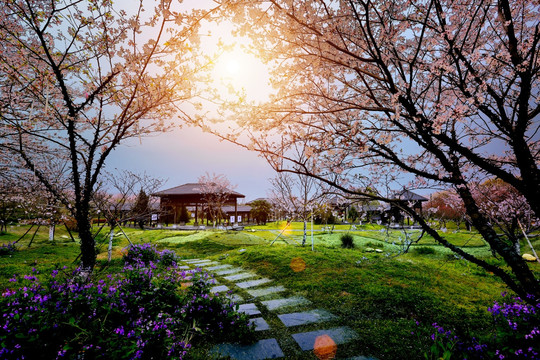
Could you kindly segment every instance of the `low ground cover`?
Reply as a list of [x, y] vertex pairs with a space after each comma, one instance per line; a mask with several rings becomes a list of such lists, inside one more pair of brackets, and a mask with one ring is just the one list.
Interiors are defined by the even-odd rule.
[[[413, 247], [409, 253], [398, 255], [400, 247], [392, 243], [389, 238], [379, 238], [380, 230], [361, 233], [352, 231], [355, 249], [342, 249], [340, 237], [347, 229], [331, 233], [321, 231], [314, 233], [315, 251], [309, 246], [302, 247], [278, 241], [270, 245], [279, 232], [279, 228], [267, 226], [244, 232], [209, 231], [191, 232], [167, 232], [163, 230], [144, 231], [125, 229], [134, 243], [149, 239], [161, 248], [167, 248], [184, 258], [202, 257], [241, 266], [262, 276], [272, 278], [293, 293], [306, 297], [318, 308], [323, 308], [339, 316], [340, 320], [335, 326], [347, 325], [360, 334], [359, 340], [340, 349], [340, 356], [352, 356], [356, 354], [372, 355], [380, 359], [423, 358], [433, 344], [434, 323], [465, 338], [489, 338], [496, 330], [487, 307], [492, 307], [494, 299], [502, 303], [501, 294], [506, 287], [493, 275], [451, 254], [441, 247], [427, 243]], [[3, 289], [9, 286], [8, 279], [14, 274], [26, 274], [34, 267], [46, 273], [56, 266], [74, 261], [79, 248], [69, 241], [52, 244], [41, 238], [27, 250], [24, 246], [10, 257], [0, 257], [0, 283]], [[128, 242], [123, 236], [117, 236], [114, 241], [115, 257], [110, 265], [105, 260], [103, 248], [96, 270], [97, 276], [120, 272], [122, 265], [119, 258]], [[454, 236], [467, 250], [489, 255], [487, 246], [473, 245], [467, 241], [475, 234], [457, 232]], [[294, 259], [301, 259], [305, 267], [290, 266]], [[272, 330], [263, 337], [278, 336]], [[534, 271], [540, 271], [538, 264], [532, 264]], [[301, 236], [301, 232], [285, 236]], [[312, 359], [312, 354], [306, 354], [306, 359]], [[367, 251], [378, 248], [381, 252]], [[296, 346], [292, 343], [283, 346]]]

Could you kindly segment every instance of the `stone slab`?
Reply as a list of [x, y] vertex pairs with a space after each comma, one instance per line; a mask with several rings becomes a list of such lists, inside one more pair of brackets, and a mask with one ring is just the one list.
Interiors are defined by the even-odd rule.
[[236, 286], [241, 287], [239, 288], [246, 289], [252, 287], [254, 287], [273, 281], [270, 279], [264, 278], [262, 279], [254, 280], [237, 283], [236, 282]]
[[244, 298], [242, 296], [235, 294], [231, 294], [227, 296], [231, 301], [237, 304], [243, 303], [244, 302]]
[[190, 267], [186, 265], [183, 265], [176, 267], [180, 270], [186, 270], [190, 269]]
[[230, 281], [236, 281], [241, 280], [252, 277], [257, 276], [256, 274], [247, 272], [243, 272], [245, 273], [237, 273], [239, 274], [225, 276], [224, 279]]
[[254, 303], [247, 303], [249, 304], [245, 304], [239, 305], [238, 313], [239, 312], [244, 313], [250, 316], [257, 315], [261, 314], [257, 307]]
[[224, 265], [219, 265], [206, 268], [207, 271], [216, 271], [228, 269], [233, 267], [232, 265], [226, 264]]
[[287, 327], [297, 326], [302, 325], [321, 322], [334, 320], [338, 317], [334, 315], [325, 310], [321, 309], [315, 309], [315, 310], [278, 315], [278, 317], [283, 323]]
[[219, 293], [226, 292], [230, 289], [225, 285], [221, 285], [213, 287], [210, 290], [211, 293]]
[[221, 344], [214, 347], [211, 351], [212, 354], [216, 356], [228, 357], [238, 360], [255, 360], [272, 359], [284, 357], [284, 355], [276, 339], [264, 339], [266, 340], [261, 340], [251, 345]]
[[205, 259], [189, 259], [187, 260], [182, 260], [185, 262], [189, 264], [202, 263], [207, 263], [212, 261], [213, 260]]
[[315, 342], [318, 337], [323, 336], [329, 336], [333, 340], [336, 345], [343, 344], [349, 342], [358, 338], [358, 334], [354, 331], [348, 327], [340, 327], [331, 329], [321, 330], [295, 334], [291, 335], [301, 348], [301, 349], [305, 351], [314, 349]]
[[205, 263], [201, 263], [193, 264], [200, 267], [206, 267], [204, 268], [208, 267], [220, 265], [220, 263], [219, 262], [211, 261], [212, 262]]
[[254, 318], [249, 320], [249, 324], [255, 324], [255, 331], [260, 331], [269, 330], [270, 328], [270, 327], [266, 321], [261, 317], [257, 318]]
[[282, 286], [274, 286], [276, 287], [271, 287], [256, 289], [251, 289], [245, 290], [253, 297], [261, 297], [280, 292], [287, 290]]
[[268, 310], [273, 311], [279, 310], [284, 308], [298, 306], [309, 305], [312, 303], [303, 297], [299, 296], [295, 297], [285, 298], [273, 300], [262, 301], [262, 304], [267, 307]]
[[217, 275], [221, 276], [226, 275], [238, 273], [244, 271], [244, 269], [240, 268], [232, 268], [234, 269], [229, 269], [216, 272], [216, 276]]

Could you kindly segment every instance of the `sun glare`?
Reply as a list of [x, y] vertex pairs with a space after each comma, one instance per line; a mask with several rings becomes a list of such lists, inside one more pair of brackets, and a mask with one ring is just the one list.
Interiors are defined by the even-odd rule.
[[227, 72], [231, 75], [237, 75], [239, 72], [240, 67], [239, 62], [235, 59], [229, 59], [226, 65]]
[[235, 47], [222, 53], [217, 59], [214, 66], [213, 75], [216, 88], [223, 88], [228, 90], [220, 91], [224, 96], [227, 92], [231, 97], [235, 93], [244, 93], [248, 100], [262, 100], [268, 98], [270, 91], [270, 87], [268, 84], [269, 77], [267, 67], [255, 56], [238, 47]]

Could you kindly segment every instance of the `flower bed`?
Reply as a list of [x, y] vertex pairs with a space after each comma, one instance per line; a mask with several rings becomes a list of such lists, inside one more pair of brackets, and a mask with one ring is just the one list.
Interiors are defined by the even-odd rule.
[[431, 326], [436, 330], [430, 337], [433, 343], [428, 354], [424, 354], [427, 359], [449, 359], [457, 356], [466, 359], [540, 359], [540, 353], [537, 346], [540, 335], [540, 301], [533, 306], [518, 297], [514, 297], [501, 304], [496, 301], [488, 311], [493, 315], [494, 327], [491, 336], [482, 342], [474, 338], [470, 339], [463, 339], [455, 335], [450, 331], [435, 323]]
[[200, 272], [188, 273], [177, 268], [175, 255], [169, 251], [159, 252], [150, 245], [133, 246], [125, 256], [125, 265], [121, 273], [98, 281], [84, 282], [78, 275], [78, 270], [71, 272], [54, 270], [47, 281], [39, 281], [35, 274], [11, 278], [15, 289], [9, 289], [4, 292], [0, 302], [2, 317], [0, 321], [0, 359], [51, 359], [66, 358], [89, 359], [182, 359], [199, 342], [234, 340], [248, 336], [252, 331], [248, 324], [248, 316], [237, 312], [238, 307], [227, 299], [210, 293], [211, 280], [207, 273]]

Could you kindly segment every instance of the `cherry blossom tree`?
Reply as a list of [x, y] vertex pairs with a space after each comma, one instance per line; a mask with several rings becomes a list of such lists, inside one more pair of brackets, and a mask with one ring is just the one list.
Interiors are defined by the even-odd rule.
[[[199, 21], [207, 13], [194, 11], [189, 15], [170, 0], [155, 1], [149, 9], [143, 9], [143, 1], [131, 2], [128, 11], [108, 0], [92, 0], [86, 1], [10, 0], [3, 2], [0, 12], [0, 147], [2, 151], [21, 158], [26, 166], [40, 181], [49, 193], [66, 206], [76, 221], [81, 241], [81, 264], [84, 271], [89, 274], [95, 265], [96, 256], [94, 239], [90, 230], [90, 202], [101, 172], [110, 153], [125, 139], [165, 130], [168, 125], [164, 120], [188, 115], [178, 110], [179, 104], [193, 95], [191, 86], [198, 64], [194, 49], [198, 41], [197, 32]], [[69, 165], [70, 190], [64, 193], [55, 186], [52, 175], [39, 159], [42, 154], [64, 159]]]
[[108, 260], [111, 261], [112, 251], [112, 243], [116, 229], [122, 222], [133, 221], [142, 218], [150, 218], [152, 209], [156, 203], [156, 199], [148, 200], [146, 207], [142, 209], [135, 206], [140, 193], [150, 194], [156, 192], [164, 183], [163, 179], [151, 176], [145, 172], [139, 173], [127, 170], [117, 170], [114, 172], [104, 172], [101, 183], [93, 194], [93, 203], [104, 217], [109, 227]]
[[452, 190], [447, 190], [433, 193], [430, 199], [423, 208], [429, 217], [433, 217], [439, 221], [441, 227], [446, 227], [446, 221], [454, 221], [459, 229], [460, 224], [464, 221], [468, 222], [463, 204], [458, 194]]
[[233, 191], [234, 187], [225, 175], [212, 173], [211, 175], [208, 172], [198, 178], [199, 189], [207, 205], [206, 210], [213, 222], [214, 227], [222, 221], [223, 217], [222, 207], [231, 201], [231, 192]]
[[[277, 171], [289, 171], [309, 175], [327, 183], [342, 191], [370, 197], [375, 200], [390, 201], [380, 189], [380, 179], [387, 177], [396, 189], [409, 180], [409, 187], [452, 187], [457, 192], [472, 223], [498, 256], [505, 260], [507, 267], [496, 266], [450, 243], [429, 225], [423, 215], [406, 204], [400, 205], [427, 233], [462, 257], [497, 275], [514, 291], [524, 298], [529, 294], [540, 300], [540, 282], [512, 245], [499, 235], [487, 216], [482, 212], [471, 187], [486, 178], [496, 177], [515, 188], [528, 204], [536, 218], [540, 217], [540, 143], [538, 139], [540, 109], [538, 84], [540, 64], [539, 51], [540, 33], [538, 4], [532, 1], [484, 0], [461, 2], [438, 0], [419, 1], [401, 0], [372, 1], [368, 0], [308, 1], [271, 0], [250, 2], [228, 1], [227, 13], [237, 21], [239, 34], [250, 37], [255, 52], [268, 64], [274, 93], [265, 103], [251, 103], [244, 98], [224, 103], [238, 126], [228, 133], [217, 135], [262, 153]], [[377, 195], [359, 194], [352, 190], [369, 186], [376, 190]], [[306, 150], [305, 157], [295, 156], [294, 150], [300, 143]], [[249, 134], [251, 141], [245, 143], [241, 134]]]

